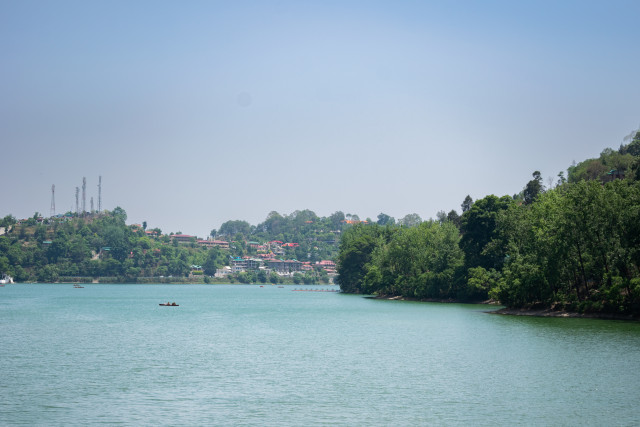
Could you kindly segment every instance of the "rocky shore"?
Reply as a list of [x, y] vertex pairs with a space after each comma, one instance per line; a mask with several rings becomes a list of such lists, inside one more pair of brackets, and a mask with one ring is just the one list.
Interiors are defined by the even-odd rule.
[[[621, 320], [640, 321], [640, 317], [628, 315], [605, 313], [579, 313], [547, 308], [534, 309], [520, 308], [502, 308], [497, 310], [488, 310], [487, 313], [491, 314], [523, 316], [546, 317], [575, 318], [592, 318], [614, 320]], [[451, 299], [420, 299], [408, 298], [400, 296], [371, 296], [367, 298], [379, 299], [424, 302], [449, 303], [471, 303], [468, 301], [459, 301]], [[489, 306], [499, 305], [496, 301], [492, 300], [472, 302], [474, 304], [485, 304]]]
[[627, 320], [638, 321], [640, 318], [629, 315], [625, 315], [605, 313], [582, 313], [568, 312], [563, 310], [545, 309], [525, 309], [503, 308], [502, 309], [486, 312], [492, 314], [510, 315], [525, 316], [546, 317], [580, 318], [594, 318], [614, 320]]

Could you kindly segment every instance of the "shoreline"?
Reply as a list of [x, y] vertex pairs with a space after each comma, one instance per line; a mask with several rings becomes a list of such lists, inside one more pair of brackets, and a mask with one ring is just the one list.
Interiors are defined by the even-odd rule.
[[322, 286], [335, 287], [339, 286], [332, 283], [304, 283], [296, 284], [292, 282], [280, 282], [276, 284], [269, 282], [257, 282], [249, 283], [225, 281], [219, 280], [221, 281], [212, 281], [208, 283], [201, 281], [129, 281], [95, 281], [91, 282], [83, 281], [68, 281], [46, 282], [39, 282], [35, 281], [31, 282], [15, 282], [11, 285], [27, 284], [32, 285], [37, 285], [41, 284], [46, 285], [178, 285], [249, 285], [272, 286], [298, 286], [302, 287], [309, 286]]
[[[489, 314], [519, 316], [540, 317], [571, 318], [586, 318], [610, 320], [640, 321], [640, 317], [629, 315], [610, 313], [584, 313], [570, 312], [563, 310], [555, 310], [550, 308], [538, 309], [514, 308], [505, 307], [495, 310], [488, 310], [484, 312]], [[500, 304], [492, 300], [471, 302], [473, 301], [463, 301], [452, 299], [422, 299], [408, 298], [400, 296], [367, 296], [366, 298], [386, 300], [402, 301], [423, 302], [448, 303], [469, 304], [481, 304], [489, 306], [500, 306]]]
[[584, 313], [570, 312], [562, 310], [546, 309], [525, 309], [504, 308], [493, 311], [486, 311], [489, 314], [521, 316], [542, 317], [571, 318], [588, 318], [610, 320], [640, 321], [640, 318], [632, 315], [627, 315], [611, 313]]
[[448, 299], [428, 298], [424, 299], [414, 298], [399, 296], [392, 296], [364, 295], [364, 298], [397, 301], [424, 302], [442, 303], [459, 304], [478, 304], [499, 306], [501, 305], [492, 300], [472, 301], [464, 300]]

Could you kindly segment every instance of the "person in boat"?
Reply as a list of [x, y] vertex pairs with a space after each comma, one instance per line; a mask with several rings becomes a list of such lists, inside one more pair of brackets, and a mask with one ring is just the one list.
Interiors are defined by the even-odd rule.
[[173, 306], [177, 306], [177, 305], [174, 301], [171, 305]]
[[166, 305], [169, 306], [171, 305], [170, 302], [167, 302]]

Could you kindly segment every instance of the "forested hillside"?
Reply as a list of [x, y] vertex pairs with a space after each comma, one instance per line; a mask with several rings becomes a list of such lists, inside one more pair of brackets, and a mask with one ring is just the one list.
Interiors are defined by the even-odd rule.
[[288, 215], [282, 215], [275, 211], [269, 213], [265, 221], [255, 226], [240, 220], [231, 220], [222, 224], [218, 230], [212, 230], [210, 234], [212, 237], [234, 242], [246, 254], [255, 255], [259, 250], [246, 243], [251, 242], [265, 243], [271, 241], [278, 241], [288, 245], [283, 247], [285, 258], [316, 262], [325, 259], [332, 259], [336, 254], [341, 231], [345, 224], [346, 217], [344, 213], [339, 211], [327, 217], [320, 217], [310, 210], [295, 211]]
[[10, 215], [2, 220], [4, 226], [10, 230], [6, 235], [0, 236], [0, 271], [12, 275], [18, 281], [35, 281], [54, 282], [60, 280], [89, 280], [96, 277], [110, 277], [114, 281], [134, 281], [141, 277], [160, 276], [185, 277], [191, 272], [191, 265], [202, 265], [212, 274], [218, 265], [224, 265], [226, 256], [217, 247], [207, 251], [194, 245], [181, 245], [171, 242], [169, 236], [160, 236], [160, 230], [156, 230], [148, 236], [142, 227], [125, 225], [126, 212], [119, 207], [112, 211], [78, 217], [70, 214], [61, 218], [42, 219], [37, 215], [19, 224]]
[[520, 193], [513, 196], [488, 195], [474, 203], [468, 196], [462, 204], [462, 214], [441, 212], [436, 221], [428, 221], [412, 227], [360, 225], [344, 232], [338, 257], [338, 279], [343, 291], [424, 299], [443, 299], [478, 301], [492, 298], [510, 307], [548, 307], [573, 311], [640, 314], [640, 131], [631, 142], [618, 150], [606, 149], [598, 159], [590, 159], [569, 168], [568, 180], [560, 173], [556, 184], [545, 189], [540, 173], [536, 171]]
[[[342, 231], [361, 221], [358, 216], [338, 211], [327, 217], [320, 217], [310, 210], [295, 211], [287, 215], [271, 212], [264, 221], [256, 226], [240, 220], [231, 220], [222, 224], [219, 230], [211, 230], [209, 241], [180, 233], [163, 234], [160, 229], [147, 229], [146, 223], [126, 225], [127, 214], [123, 209], [117, 208], [110, 212], [77, 214], [72, 212], [47, 219], [36, 213], [30, 219], [18, 220], [10, 215], [0, 219], [0, 228], [4, 229], [0, 238], [0, 275], [8, 274], [18, 281], [54, 282], [59, 281], [89, 281], [93, 280], [121, 282], [179, 282], [187, 279], [207, 282], [220, 268], [231, 265], [233, 259], [258, 257], [264, 259], [272, 258], [301, 261], [311, 264], [311, 268], [293, 275], [292, 280], [296, 283], [328, 282], [327, 271], [315, 265], [319, 261], [335, 259]], [[251, 268], [225, 276], [219, 280], [250, 282], [276, 282], [282, 278]], [[386, 215], [385, 221], [396, 221]]]

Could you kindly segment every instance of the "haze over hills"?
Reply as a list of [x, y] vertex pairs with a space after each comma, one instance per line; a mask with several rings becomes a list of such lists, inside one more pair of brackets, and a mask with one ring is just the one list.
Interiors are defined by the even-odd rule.
[[[475, 201], [468, 195], [461, 204], [461, 210], [439, 211], [436, 220], [423, 221], [418, 214], [409, 214], [398, 220], [382, 212], [374, 220], [339, 211], [323, 218], [310, 210], [295, 211], [286, 216], [272, 210], [264, 222], [254, 225], [242, 220], [230, 220], [211, 230], [206, 238], [149, 227], [147, 223], [126, 225], [127, 215], [122, 208], [106, 211], [77, 212], [45, 218], [37, 213], [31, 218], [17, 220], [9, 214], [0, 221], [0, 273], [15, 276], [18, 281], [98, 280], [123, 282], [154, 281], [170, 276], [169, 281], [208, 281], [216, 275], [222, 280], [244, 282], [278, 282], [283, 277], [298, 282], [329, 281], [336, 273], [336, 259], [341, 287], [346, 290], [424, 298], [485, 299], [491, 295], [504, 302], [523, 303], [510, 293], [519, 286], [503, 282], [500, 277], [517, 259], [516, 254], [532, 250], [528, 245], [542, 235], [566, 234], [564, 242], [577, 241], [578, 259], [583, 270], [581, 282], [571, 284], [577, 298], [589, 303], [592, 290], [589, 283], [606, 283], [606, 292], [615, 293], [613, 282], [626, 284], [624, 312], [635, 311], [633, 264], [637, 255], [635, 228], [640, 222], [636, 212], [638, 185], [640, 181], [640, 130], [630, 142], [617, 150], [605, 149], [598, 158], [586, 160], [569, 168], [567, 177], [561, 174], [546, 188], [538, 170], [518, 194], [501, 196], [490, 195]], [[543, 232], [518, 233], [513, 231], [538, 227], [537, 223], [589, 211], [595, 224], [582, 226], [589, 236], [575, 238], [576, 231], [559, 224], [545, 224]], [[603, 255], [606, 278], [601, 275], [602, 269], [597, 252], [606, 248], [618, 248], [613, 254]], [[590, 258], [594, 260], [588, 278], [585, 267]], [[601, 230], [604, 221], [618, 231]], [[566, 253], [553, 255], [557, 260], [574, 250], [569, 246]], [[540, 244], [541, 248], [563, 246], [557, 243]], [[615, 276], [611, 267], [623, 272]], [[443, 253], [445, 258], [433, 264]], [[408, 259], [415, 265], [407, 268]], [[553, 216], [543, 209], [554, 211]], [[398, 284], [396, 280], [411, 282]]]
[[27, 218], [37, 211], [49, 216], [51, 184], [56, 184], [57, 213], [75, 210], [75, 190], [87, 177], [87, 206], [92, 195], [97, 204], [98, 175], [103, 177], [103, 209], [126, 208], [130, 221], [201, 236], [230, 219], [262, 223], [272, 209], [287, 215], [302, 208], [327, 217], [337, 210], [374, 219], [381, 211], [398, 219], [415, 212], [422, 218], [435, 218], [438, 211], [457, 209], [468, 193], [474, 200], [489, 194], [517, 194], [533, 171], [540, 170], [544, 183], [576, 160], [597, 156], [604, 146], [617, 147], [624, 136], [640, 122], [637, 43], [640, 3], [624, 1], [536, 2], [366, 2], [194, 2], [188, 5], [171, 2], [3, 2], [1, 8], [4, 69], [0, 70], [0, 135], [3, 163], [0, 214]]

